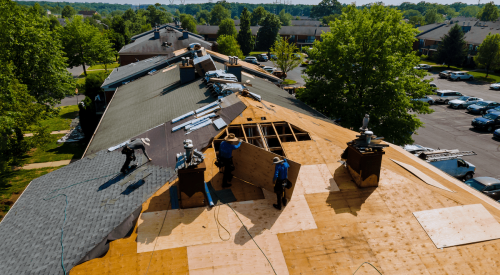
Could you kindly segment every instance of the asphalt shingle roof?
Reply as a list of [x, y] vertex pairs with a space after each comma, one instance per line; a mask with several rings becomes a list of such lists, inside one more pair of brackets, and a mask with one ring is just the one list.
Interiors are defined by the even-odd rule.
[[[319, 36], [323, 32], [329, 32], [331, 28], [327, 27], [305, 26], [282, 26], [278, 33], [281, 35], [296, 35], [315, 36]], [[217, 34], [219, 26], [197, 25], [197, 33], [204, 35]], [[253, 35], [257, 35], [258, 31], [260, 27], [258, 26], [250, 26]], [[240, 26], [236, 26], [236, 31], [240, 31]]]
[[[97, 245], [107, 238], [109, 233], [125, 220], [175, 174], [171, 170], [148, 164], [144, 165], [145, 170], [138, 172], [128, 180], [122, 176], [115, 177], [125, 160], [125, 156], [119, 150], [112, 152], [102, 151], [93, 156], [82, 159], [32, 181], [0, 224], [0, 235], [3, 239], [0, 243], [0, 274], [63, 274], [61, 263], [61, 229], [64, 221], [65, 199], [62, 195], [46, 201], [43, 200], [59, 194], [66, 194], [68, 203], [66, 213], [67, 217], [64, 226], [64, 266], [67, 272], [79, 262]], [[143, 155], [136, 154], [138, 164], [145, 160]], [[68, 187], [53, 193], [56, 189]]]

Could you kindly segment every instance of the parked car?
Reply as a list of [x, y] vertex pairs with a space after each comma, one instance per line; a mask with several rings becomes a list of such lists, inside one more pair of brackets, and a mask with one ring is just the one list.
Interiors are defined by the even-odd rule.
[[498, 113], [492, 113], [486, 114], [482, 117], [474, 118], [471, 123], [472, 126], [477, 129], [485, 130], [489, 132], [493, 132], [495, 129], [500, 127], [500, 113], [496, 112]]
[[487, 110], [486, 113], [500, 112], [500, 106], [492, 109]]
[[436, 95], [432, 95], [430, 96], [434, 101], [436, 103], [443, 103], [448, 104], [449, 101], [460, 98], [462, 96], [464, 96], [460, 93], [455, 91], [447, 90], [438, 90], [437, 92], [436, 90]]
[[414, 100], [426, 102], [430, 105], [434, 104], [434, 99], [432, 97], [428, 96], [424, 96], [424, 97], [416, 99], [412, 99]]
[[471, 105], [467, 107], [467, 111], [471, 113], [485, 114], [487, 111], [487, 110], [496, 108], [496, 107], [500, 106], [500, 103], [499, 103], [492, 101], [480, 101], [475, 104]]
[[435, 83], [431, 82], [428, 84], [432, 87], [438, 88], [437, 87], [437, 85]]
[[453, 72], [452, 74], [451, 72], [449, 79], [452, 80], [458, 81], [459, 80], [474, 80], [474, 77], [471, 75], [465, 72]]
[[269, 57], [270, 60], [277, 60], [277, 56], [274, 54], [270, 54]]
[[472, 164], [460, 158], [453, 158], [451, 159], [447, 159], [439, 161], [434, 161], [430, 162], [430, 164], [456, 178], [468, 180], [472, 178], [475, 172], [475, 166]]
[[271, 74], [277, 69], [269, 66], [265, 66], [265, 67], [262, 68]]
[[430, 65], [426, 64], [419, 64], [418, 66], [414, 67], [414, 69], [421, 70], [427, 70], [429, 71], [433, 68]]
[[258, 62], [256, 57], [251, 56], [247, 56], [244, 60], [246, 62], [257, 65], [260, 65], [260, 63]]
[[475, 104], [479, 101], [483, 101], [483, 99], [475, 97], [465, 96], [463, 96], [457, 99], [453, 100], [451, 100], [448, 104], [448, 106], [452, 108], [459, 109], [465, 108], [471, 105]]
[[491, 198], [498, 201], [500, 198], [500, 180], [490, 177], [479, 177], [465, 181], [465, 184], [477, 190]]
[[500, 90], [500, 82], [496, 83], [490, 85], [490, 89], [496, 90]]
[[451, 73], [455, 71], [447, 70], [446, 70], [439, 73], [439, 75], [440, 78], [449, 78]]
[[498, 139], [496, 140], [500, 140], [500, 129], [496, 129], [498, 130], [495, 130], [493, 134], [493, 138]]
[[296, 59], [301, 59], [302, 57], [302, 55], [298, 53], [294, 53], [293, 55], [292, 53], [292, 57]]
[[267, 54], [261, 54], [257, 55], [257, 60], [263, 62], [269, 61], [268, 60]]

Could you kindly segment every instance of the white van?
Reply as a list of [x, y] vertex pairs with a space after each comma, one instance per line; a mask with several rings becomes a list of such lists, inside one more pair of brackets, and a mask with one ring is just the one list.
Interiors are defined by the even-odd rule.
[[441, 103], [448, 104], [449, 101], [460, 98], [463, 95], [459, 92], [448, 90], [438, 90], [437, 92], [436, 90], [436, 95], [432, 95], [430, 96], [434, 101], [436, 103]]

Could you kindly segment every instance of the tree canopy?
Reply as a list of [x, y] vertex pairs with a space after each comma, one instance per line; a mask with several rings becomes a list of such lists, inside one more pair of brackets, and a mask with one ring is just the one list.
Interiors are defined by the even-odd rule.
[[231, 12], [227, 9], [221, 4], [216, 4], [210, 13], [210, 24], [215, 25], [219, 25], [224, 19], [231, 18]]
[[235, 37], [232, 35], [222, 35], [217, 38], [218, 47], [218, 51], [223, 54], [229, 56], [237, 56], [241, 59], [245, 59], [239, 45], [238, 44]]
[[254, 26], [261, 25], [261, 23], [266, 17], [269, 12], [265, 10], [262, 6], [260, 6], [253, 10], [253, 11], [251, 15], [251, 26]]
[[474, 60], [480, 67], [484, 67], [486, 70], [486, 77], [488, 77], [489, 70], [495, 70], [500, 69], [500, 34], [492, 34], [490, 33], [484, 40], [479, 47], [477, 54], [474, 58]]
[[279, 31], [281, 27], [281, 23], [278, 17], [279, 16], [269, 13], [266, 17], [262, 22], [262, 26], [259, 29], [257, 35], [257, 49], [264, 50], [268, 51], [274, 43], [279, 37]]
[[460, 16], [469, 17], [476, 17], [478, 13], [479, 13], [481, 9], [477, 6], [469, 6], [462, 8], [459, 13]]
[[67, 20], [67, 24], [61, 32], [63, 39], [63, 45], [68, 58], [68, 64], [70, 67], [83, 66], [85, 75], [87, 75], [85, 67], [85, 64], [90, 65], [105, 61], [109, 62], [110, 57], [114, 56], [113, 45], [97, 28], [83, 22], [79, 16], [76, 16], [74, 20]]
[[498, 8], [495, 6], [493, 2], [489, 2], [481, 9], [477, 15], [477, 18], [483, 21], [493, 21], [498, 20], [499, 16]]
[[61, 16], [64, 18], [72, 18], [75, 14], [76, 16], [76, 12], [74, 8], [68, 5], [64, 7], [61, 13]]
[[197, 34], [196, 23], [196, 21], [193, 16], [186, 14], [181, 14], [181, 20], [180, 18], [182, 28], [189, 31], [190, 32]]
[[64, 51], [62, 50], [59, 32], [50, 30], [50, 25], [47, 17], [42, 17], [34, 11], [22, 7], [15, 2], [7, 0], [0, 0], [0, 45], [1, 53], [0, 60], [3, 65], [12, 63], [12, 71], [21, 84], [26, 85], [29, 93], [34, 96], [37, 102], [41, 104], [48, 104], [54, 107], [62, 99], [66, 96], [73, 93], [75, 85], [72, 76], [66, 71], [67, 63], [67, 58], [64, 57]]
[[282, 26], [292, 26], [291, 21], [293, 17], [291, 14], [285, 12], [284, 8], [283, 10], [281, 10], [279, 14], [279, 18], [281, 22]]
[[438, 14], [437, 9], [429, 9], [425, 14], [425, 21], [427, 24], [438, 23], [443, 22], [444, 20], [443, 15], [439, 13]]
[[225, 18], [227, 19], [222, 20], [220, 24], [219, 23], [219, 28], [217, 32], [217, 35], [229, 35], [236, 36], [237, 32], [235, 26], [234, 20], [229, 18]]
[[412, 142], [411, 134], [424, 124], [417, 118], [417, 114], [432, 112], [427, 103], [413, 100], [432, 93], [427, 80], [422, 80], [426, 73], [412, 68], [420, 61], [412, 49], [414, 38], [418, 31], [408, 24], [401, 24], [402, 12], [376, 4], [369, 8], [357, 9], [352, 5], [345, 8], [340, 20], [335, 21], [330, 27], [331, 32], [321, 34], [322, 41], [315, 41], [312, 50], [308, 51], [309, 58], [317, 61], [306, 68], [306, 89], [297, 92], [298, 98], [329, 117], [338, 119], [343, 127], [357, 129], [362, 125], [362, 120], [365, 114], [370, 114], [370, 127], [377, 136], [384, 136], [387, 141], [397, 144], [406, 144]]
[[448, 67], [452, 66], [461, 66], [463, 63], [467, 55], [466, 43], [464, 39], [464, 34], [461, 28], [458, 24], [455, 24], [443, 38], [437, 49], [437, 63], [445, 63]]
[[250, 24], [251, 15], [248, 9], [244, 8], [241, 14], [240, 25], [240, 30], [237, 36], [237, 40], [239, 44], [244, 55], [246, 56], [253, 50], [255, 42], [255, 39], [253, 35], [250, 26], [251, 22]]
[[328, 15], [335, 14], [339, 14], [341, 13], [342, 5], [336, 0], [322, 0], [320, 3], [312, 8], [310, 16], [314, 18], [321, 18]]
[[276, 60], [272, 61], [275, 66], [281, 69], [281, 71], [285, 73], [284, 75], [298, 66], [302, 63], [303, 59], [301, 54], [301, 58], [296, 58], [293, 54], [299, 50], [294, 43], [289, 43], [288, 38], [280, 38], [275, 41], [270, 51], [276, 55]]

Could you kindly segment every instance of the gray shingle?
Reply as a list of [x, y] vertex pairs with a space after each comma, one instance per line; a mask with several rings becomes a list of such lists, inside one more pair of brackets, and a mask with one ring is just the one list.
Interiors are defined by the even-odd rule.
[[[2, 274], [61, 274], [61, 229], [64, 219], [65, 199], [62, 195], [46, 201], [42, 200], [58, 194], [66, 194], [68, 201], [66, 222], [64, 226], [64, 265], [67, 271], [77, 264], [83, 257], [138, 208], [148, 198], [166, 182], [167, 173], [164, 168], [147, 164], [147, 169], [136, 174], [134, 179], [123, 186], [116, 184], [109, 184], [114, 175], [118, 173], [126, 157], [118, 151], [112, 152], [100, 151], [93, 160], [85, 158], [32, 181], [28, 187], [0, 224], [0, 235], [3, 239], [0, 243], [0, 269]], [[152, 173], [145, 180], [144, 184], [127, 195], [121, 194], [127, 187], [137, 182], [144, 174]], [[117, 200], [114, 204], [107, 204], [104, 208], [100, 204], [107, 199]], [[137, 153], [137, 162], [142, 161], [143, 156]], [[62, 187], [69, 187], [54, 193], [50, 193]], [[68, 186], [78, 183], [82, 183], [71, 187]]]

